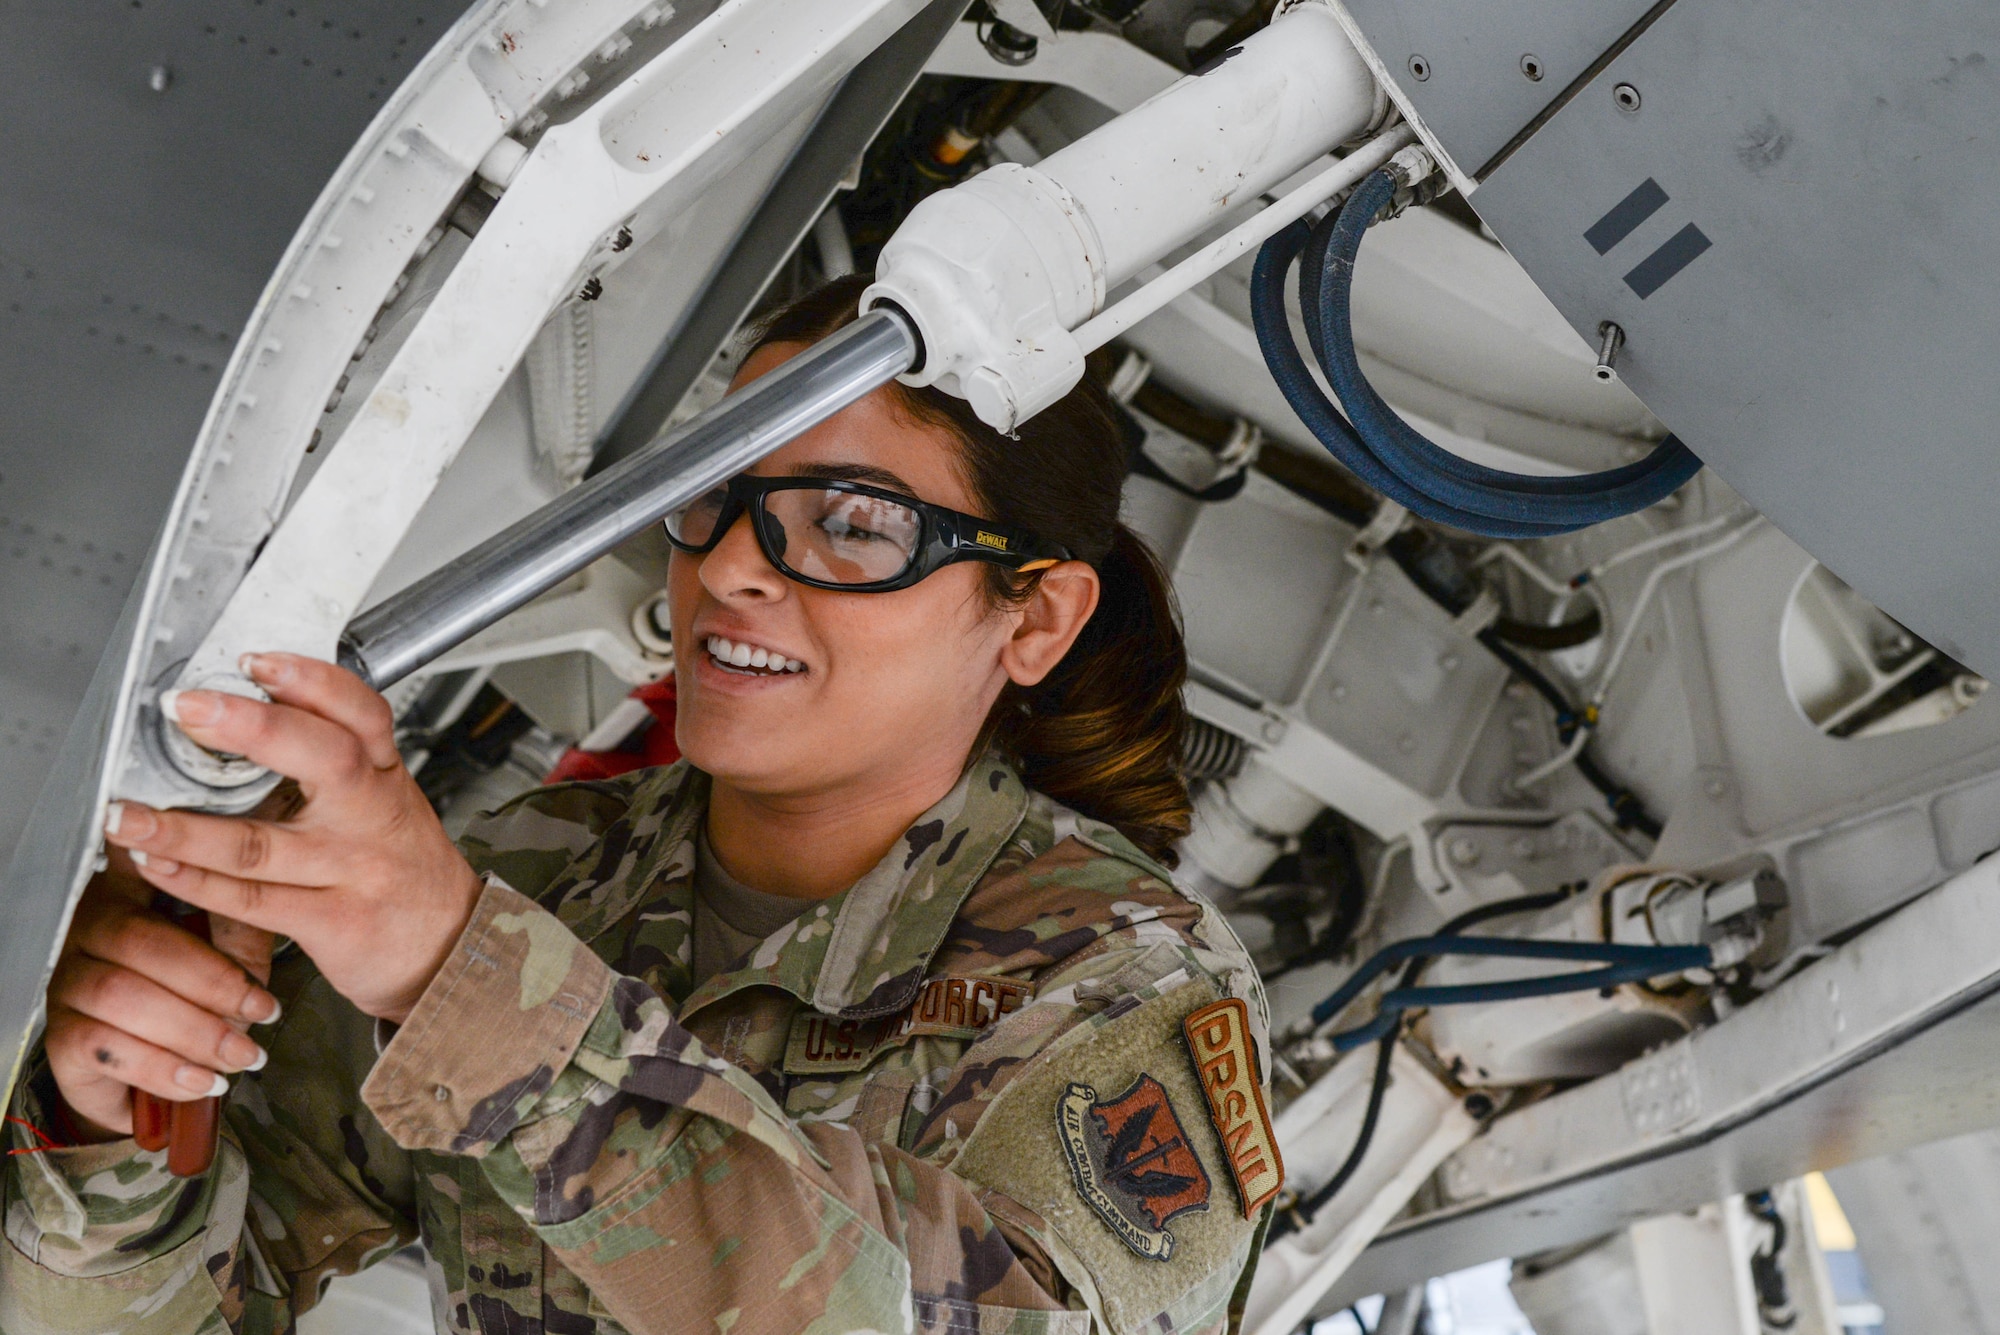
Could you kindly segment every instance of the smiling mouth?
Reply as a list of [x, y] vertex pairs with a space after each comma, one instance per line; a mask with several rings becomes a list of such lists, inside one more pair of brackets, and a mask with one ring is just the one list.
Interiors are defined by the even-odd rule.
[[805, 664], [759, 647], [711, 635], [705, 643], [710, 662], [719, 669], [738, 675], [766, 677], [802, 674], [806, 669]]

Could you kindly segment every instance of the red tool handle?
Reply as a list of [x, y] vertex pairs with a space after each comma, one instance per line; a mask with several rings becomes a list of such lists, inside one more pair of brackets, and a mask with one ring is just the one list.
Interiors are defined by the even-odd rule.
[[[170, 1101], [134, 1087], [130, 1095], [135, 1140], [141, 1149], [151, 1151], [166, 1149], [168, 1170], [174, 1177], [194, 1177], [206, 1172], [213, 1163], [219, 1140], [221, 1099], [213, 1096], [186, 1102]], [[210, 939], [209, 917], [205, 912], [188, 910], [175, 916], [180, 925], [206, 940]]]

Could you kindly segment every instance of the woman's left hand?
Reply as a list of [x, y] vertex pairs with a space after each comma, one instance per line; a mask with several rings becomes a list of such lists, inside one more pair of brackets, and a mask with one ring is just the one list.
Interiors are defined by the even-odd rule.
[[365, 1013], [400, 1023], [407, 1017], [469, 920], [483, 883], [447, 835], [395, 748], [392, 713], [384, 699], [345, 669], [288, 653], [245, 656], [244, 669], [270, 694], [271, 703], [208, 691], [186, 691], [165, 702], [189, 737], [212, 750], [240, 754], [296, 781], [306, 801], [291, 818], [275, 821], [158, 810], [127, 802], [112, 808], [106, 839], [132, 851], [134, 864], [149, 883], [195, 906], [294, 939], [334, 987]]

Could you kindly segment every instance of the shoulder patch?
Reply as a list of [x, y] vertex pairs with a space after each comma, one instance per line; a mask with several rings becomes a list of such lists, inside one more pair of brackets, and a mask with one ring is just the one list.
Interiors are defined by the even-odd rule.
[[1246, 1220], [1278, 1193], [1283, 1181], [1283, 1166], [1256, 1066], [1246, 1002], [1231, 996], [1189, 1013], [1182, 1023], [1186, 1039]]
[[1175, 1241], [1165, 1224], [1183, 1214], [1207, 1209], [1211, 1190], [1208, 1176], [1188, 1139], [1164, 1086], [1150, 1075], [1141, 1075], [1122, 1095], [1101, 1103], [1093, 1086], [1072, 1081], [1057, 1101], [1057, 1126], [1079, 1194], [1132, 1251], [1151, 1260], [1170, 1261]]

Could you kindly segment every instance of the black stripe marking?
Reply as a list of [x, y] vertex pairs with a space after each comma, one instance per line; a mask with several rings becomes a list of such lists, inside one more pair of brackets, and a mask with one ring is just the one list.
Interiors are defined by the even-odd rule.
[[1649, 177], [1588, 229], [1583, 236], [1599, 255], [1603, 255], [1620, 243], [1667, 202], [1669, 197], [1655, 179]]
[[1713, 243], [1695, 224], [1690, 223], [1677, 232], [1625, 276], [1626, 285], [1643, 301], [1677, 275]]

